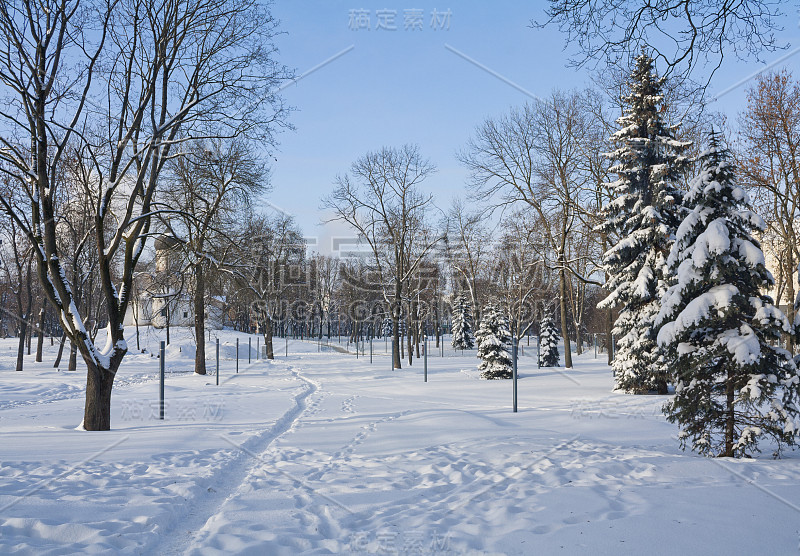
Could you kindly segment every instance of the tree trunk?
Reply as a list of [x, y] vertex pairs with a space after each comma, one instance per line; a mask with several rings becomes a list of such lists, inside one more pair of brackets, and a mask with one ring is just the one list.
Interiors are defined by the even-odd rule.
[[68, 365], [68, 371], [77, 371], [77, 348], [73, 341], [70, 341], [70, 355]]
[[559, 302], [561, 315], [561, 328], [564, 345], [565, 368], [573, 368], [571, 353], [571, 347], [570, 343], [567, 319], [566, 280], [566, 272], [563, 267], [564, 263], [563, 256], [561, 260], [562, 267], [560, 274], [559, 288], [560, 298]]
[[88, 431], [110, 431], [111, 409], [111, 395], [115, 373], [98, 367], [91, 361], [84, 359], [88, 367], [87, 378], [86, 397], [83, 424], [84, 429]]
[[35, 362], [43, 362], [43, 347], [44, 343], [46, 312], [46, 306], [43, 306], [40, 311], [39, 318], [39, 327], [37, 339], [37, 344], [36, 355]]
[[201, 375], [206, 375], [205, 348], [205, 309], [204, 305], [205, 299], [205, 286], [203, 268], [202, 263], [195, 265], [194, 315], [195, 332], [196, 342], [195, 373]]
[[406, 341], [408, 353], [408, 357], [409, 365], [413, 365], [413, 336], [414, 326], [413, 322], [410, 317], [410, 311], [409, 313], [409, 323], [407, 327], [406, 336]]
[[735, 393], [734, 388], [733, 373], [729, 370], [727, 374], [726, 393], [726, 411], [725, 434], [725, 452], [719, 455], [722, 457], [733, 457], [733, 447], [735, 424], [734, 403]]
[[58, 353], [53, 366], [54, 368], [58, 368], [60, 364], [63, 354], [64, 347], [66, 340], [66, 334], [62, 334], [59, 348]]
[[265, 321], [263, 328], [264, 339], [264, 343], [266, 350], [266, 357], [271, 360], [274, 359], [273, 342], [273, 328], [271, 319], [267, 318]]
[[393, 369], [402, 369], [402, 360], [401, 349], [402, 343], [400, 335], [400, 317], [401, 309], [400, 302], [402, 290], [402, 287], [398, 279], [395, 283], [395, 291], [394, 304], [392, 312], [393, 326], [392, 337]]
[[21, 317], [19, 327], [19, 338], [17, 358], [16, 365], [16, 371], [22, 371], [24, 359], [25, 343], [27, 335], [27, 320]]
[[439, 305], [438, 300], [435, 306], [434, 310], [435, 326], [435, 330], [436, 342], [435, 347], [438, 349], [440, 346], [440, 338], [441, 330], [439, 324], [441, 321], [439, 314]]
[[422, 324], [420, 320], [417, 320], [414, 327], [414, 332], [415, 354], [416, 358], [419, 359], [421, 358], [420, 352], [421, 334], [421, 330]]
[[[27, 355], [31, 356], [32, 350], [32, 336], [33, 328], [30, 324], [26, 326], [26, 339]], [[25, 317], [30, 317], [30, 311]], [[29, 305], [29, 311], [30, 309], [30, 303]]]
[[133, 310], [136, 335], [137, 348], [137, 352], [141, 353], [140, 340], [140, 335], [138, 317], [138, 303], [134, 305]]

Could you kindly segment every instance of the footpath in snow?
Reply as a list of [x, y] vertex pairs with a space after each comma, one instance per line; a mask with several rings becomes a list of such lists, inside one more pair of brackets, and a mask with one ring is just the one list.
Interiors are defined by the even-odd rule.
[[[675, 428], [659, 412], [664, 397], [614, 394], [610, 369], [591, 352], [576, 358], [576, 369], [537, 369], [530, 349], [520, 358], [519, 413], [511, 413], [511, 381], [480, 381], [474, 352], [430, 352], [427, 384], [423, 382], [422, 361], [392, 372], [383, 341], [376, 342], [373, 363], [341, 348], [300, 341], [276, 342], [276, 360], [247, 362], [247, 335], [222, 331], [220, 386], [212, 375], [193, 375], [191, 337], [178, 329], [167, 355], [167, 419], [157, 420], [158, 361], [147, 353], [128, 356], [115, 384], [111, 432], [90, 433], [74, 430], [82, 415], [85, 374], [52, 370], [52, 351], [41, 365], [27, 362], [23, 373], [13, 372], [14, 340], [0, 341], [0, 553], [37, 554], [101, 553], [128, 554], [607, 554], [794, 553], [800, 542], [800, 454], [788, 452], [784, 459], [714, 460], [679, 451]], [[147, 347], [155, 351], [158, 333], [147, 331]], [[239, 374], [235, 374], [235, 338], [240, 340]]]

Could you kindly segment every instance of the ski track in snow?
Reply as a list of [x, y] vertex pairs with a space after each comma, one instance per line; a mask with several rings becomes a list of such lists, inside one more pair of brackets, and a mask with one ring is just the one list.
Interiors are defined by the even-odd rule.
[[[306, 389], [296, 407], [288, 412], [278, 432], [263, 438], [259, 462], [249, 468], [240, 484], [215, 509], [188, 549], [187, 554], [224, 554], [232, 551], [277, 554], [351, 552], [354, 532], [402, 536], [404, 531], [439, 539], [440, 547], [457, 553], [484, 548], [480, 540], [487, 535], [510, 534], [523, 529], [540, 535], [584, 521], [610, 521], [644, 512], [649, 504], [638, 495], [623, 492], [632, 481], [647, 482], [655, 475], [650, 453], [594, 444], [577, 438], [532, 450], [528, 440], [499, 440], [488, 451], [486, 440], [438, 445], [402, 454], [365, 456], [356, 452], [380, 428], [407, 417], [424, 415], [428, 409], [360, 415], [356, 405], [359, 395], [350, 395], [340, 403], [340, 415], [328, 416], [321, 404], [331, 394], [293, 368], [293, 375], [314, 385], [313, 392]], [[339, 422], [356, 432], [330, 454], [302, 447], [288, 434]], [[532, 524], [527, 516], [531, 499], [580, 497], [582, 502], [555, 524], [548, 518]], [[298, 479], [294, 481], [263, 469], [265, 459]], [[291, 520], [279, 516], [292, 503]], [[271, 520], [282, 522], [278, 532], [270, 531]], [[341, 502], [343, 508], [327, 501], [329, 497]], [[497, 454], [486, 461], [486, 453]], [[453, 407], [452, 412], [469, 413]], [[306, 406], [303, 401], [315, 394]]]
[[[216, 474], [215, 478], [219, 480], [219, 486], [211, 491], [213, 495], [205, 499], [200, 503], [194, 503], [186, 520], [177, 525], [178, 531], [171, 540], [158, 548], [157, 553], [164, 554], [185, 554], [204, 545], [208, 524], [213, 522], [216, 516], [227, 503], [235, 498], [250, 476], [263, 473], [263, 469], [267, 464], [264, 460], [271, 444], [282, 435], [291, 430], [299, 418], [310, 407], [305, 401], [318, 391], [319, 385], [315, 382], [304, 377], [290, 365], [287, 370], [304, 385], [304, 389], [293, 397], [293, 406], [282, 415], [270, 429], [249, 439], [241, 445], [243, 450], [235, 449], [234, 461], [228, 464]], [[258, 454], [258, 458], [251, 457], [251, 453]]]

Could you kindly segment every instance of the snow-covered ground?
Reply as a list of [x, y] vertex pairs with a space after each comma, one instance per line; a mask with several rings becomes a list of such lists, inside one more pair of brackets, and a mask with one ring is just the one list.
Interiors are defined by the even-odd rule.
[[[392, 372], [383, 341], [375, 342], [375, 361], [311, 342], [289, 341], [287, 359], [283, 340], [276, 340], [276, 361], [247, 361], [247, 335], [222, 331], [220, 385], [215, 385], [213, 358], [209, 362], [210, 376], [193, 375], [191, 337], [186, 330], [174, 330], [167, 356], [166, 421], [157, 420], [158, 360], [149, 353], [128, 355], [114, 387], [112, 432], [75, 431], [82, 417], [85, 373], [52, 370], [55, 348], [48, 345], [44, 364], [27, 360], [24, 373], [13, 371], [16, 340], [0, 340], [0, 554], [112, 553], [117, 554], [550, 554], [783, 554], [797, 552], [800, 538], [800, 454], [790, 452], [774, 461], [767, 450], [758, 460], [710, 460], [679, 451], [675, 428], [659, 412], [663, 397], [613, 394], [610, 369], [592, 351], [576, 358], [576, 369], [536, 369], [533, 347], [520, 360], [519, 413], [511, 412], [511, 381], [480, 381], [474, 351], [440, 357], [431, 349], [428, 383], [423, 383], [422, 362]], [[156, 353], [158, 333], [147, 329], [142, 341]], [[241, 345], [240, 373], [235, 374], [235, 337]]]

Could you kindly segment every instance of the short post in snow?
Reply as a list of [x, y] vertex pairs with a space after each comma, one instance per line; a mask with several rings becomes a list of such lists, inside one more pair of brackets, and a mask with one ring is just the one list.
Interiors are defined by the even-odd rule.
[[285, 357], [289, 358], [288, 357], [288, 331], [287, 329], [287, 333], [285, 336]]
[[239, 339], [237, 336], [236, 343], [236, 372], [238, 375], [239, 365]]
[[249, 337], [248, 340], [248, 364], [251, 364], [252, 341], [252, 338]]
[[216, 385], [219, 385], [219, 338], [217, 338], [216, 341]]
[[594, 336], [594, 359], [597, 359], [597, 335], [596, 333], [592, 336]]
[[394, 367], [395, 349], [395, 344], [392, 337], [392, 346], [391, 361], [390, 366], [392, 371], [396, 370], [395, 369]]
[[165, 394], [165, 341], [160, 341], [160, 372], [159, 417], [160, 420], [164, 420], [165, 408], [165, 400], [164, 402]]
[[370, 336], [370, 364], [374, 363], [373, 362], [373, 339], [371, 335]]
[[517, 350], [518, 346], [516, 336], [512, 336], [512, 369], [513, 387], [512, 385], [513, 393], [513, 412], [517, 413], [517, 387], [518, 373]]
[[260, 339], [261, 338], [257, 337], [256, 356], [256, 360], [259, 360], [260, 356], [259, 349]]

